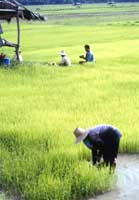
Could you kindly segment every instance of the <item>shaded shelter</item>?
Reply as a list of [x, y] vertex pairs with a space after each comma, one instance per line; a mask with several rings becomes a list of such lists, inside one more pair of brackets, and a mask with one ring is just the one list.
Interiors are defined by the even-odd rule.
[[[3, 20], [8, 22], [10, 23], [12, 19], [12, 18], [16, 18], [17, 26], [17, 42], [16, 44], [8, 41], [4, 39], [0, 38], [0, 47], [5, 46], [13, 47], [17, 50], [16, 51], [17, 60], [19, 60], [20, 42], [20, 19], [27, 20], [31, 20], [44, 21], [46, 20], [44, 16], [40, 15], [39, 13], [35, 13], [28, 9], [18, 2], [14, 0], [9, 0], [11, 1], [5, 0], [0, 0], [0, 20], [3, 21]], [[2, 27], [0, 23], [0, 36], [3, 32]]]

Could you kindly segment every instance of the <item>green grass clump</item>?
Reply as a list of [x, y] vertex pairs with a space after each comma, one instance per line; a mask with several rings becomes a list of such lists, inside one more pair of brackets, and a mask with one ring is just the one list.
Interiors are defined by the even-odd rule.
[[[123, 135], [120, 146], [120, 152], [139, 152], [138, 122], [139, 116], [138, 110], [139, 104], [139, 88], [138, 84], [139, 76], [138, 60], [139, 44], [139, 30], [137, 19], [129, 21], [125, 18], [118, 21], [111, 16], [109, 21], [100, 25], [92, 26], [88, 26], [92, 20], [86, 22], [89, 18], [78, 18], [74, 21], [72, 18], [63, 20], [62, 25], [52, 25], [57, 23], [57, 19], [48, 24], [46, 23], [35, 23], [21, 24], [22, 36], [21, 44], [23, 57], [25, 61], [23, 64], [9, 67], [0, 67], [0, 94], [1, 98], [0, 105], [0, 184], [5, 191], [14, 196], [19, 196], [26, 200], [62, 200], [79, 199], [90, 196], [96, 195], [111, 188], [113, 184], [114, 176], [110, 174], [108, 169], [99, 170], [95, 167], [90, 166], [90, 162], [91, 158], [90, 153], [82, 144], [78, 146], [74, 145], [74, 140], [73, 131], [76, 126], [80, 126], [86, 128], [98, 124], [105, 123], [112, 124], [120, 129]], [[83, 45], [87, 43], [90, 44], [95, 53], [96, 59], [96, 64], [78, 65], [79, 55], [84, 53]], [[71, 58], [72, 66], [68, 68], [50, 66], [46, 65], [48, 61], [60, 61], [59, 52], [64, 49]], [[13, 42], [16, 38], [15, 31], [15, 23], [8, 25], [4, 23], [5, 37]], [[9, 56], [13, 55], [12, 49], [5, 48], [1, 49]], [[125, 9], [122, 7], [117, 9]]]
[[[67, 149], [63, 154], [63, 151], [55, 153], [53, 151], [49, 153], [43, 152], [35, 149], [26, 149], [26, 153], [18, 153], [18, 156], [15, 152], [9, 153], [9, 151], [2, 150], [3, 159], [1, 161], [1, 178], [0, 182], [5, 190], [12, 191], [12, 196], [19, 196], [25, 199], [33, 199], [31, 200], [40, 199], [64, 199], [77, 199], [81, 197], [85, 197], [89, 195], [95, 195], [105, 190], [108, 190], [111, 186], [112, 181], [111, 179], [112, 175], [109, 174], [109, 170], [104, 169], [100, 171], [97, 168], [90, 166], [90, 164], [85, 161], [79, 161], [75, 152], [69, 152], [67, 156]], [[99, 176], [102, 176], [101, 181], [99, 177]]]

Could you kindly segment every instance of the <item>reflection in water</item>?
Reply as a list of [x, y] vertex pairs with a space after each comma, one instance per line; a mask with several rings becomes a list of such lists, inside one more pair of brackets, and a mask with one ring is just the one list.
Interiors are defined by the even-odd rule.
[[[116, 188], [112, 191], [99, 196], [95, 198], [94, 199], [99, 200], [135, 200], [139, 200], [139, 155], [123, 155], [118, 157], [117, 170], [116, 168], [117, 180]], [[93, 200], [93, 199], [89, 199], [89, 200]]]

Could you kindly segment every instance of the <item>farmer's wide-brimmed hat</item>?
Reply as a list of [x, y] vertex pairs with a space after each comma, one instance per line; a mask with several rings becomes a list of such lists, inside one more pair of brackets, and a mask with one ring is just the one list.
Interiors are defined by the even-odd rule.
[[84, 130], [86, 129], [80, 128], [76, 128], [73, 133], [74, 133], [74, 134], [76, 138], [75, 144], [76, 144], [84, 140], [87, 136], [88, 135], [88, 131]]
[[67, 55], [63, 49], [60, 54], [62, 56], [66, 56]]

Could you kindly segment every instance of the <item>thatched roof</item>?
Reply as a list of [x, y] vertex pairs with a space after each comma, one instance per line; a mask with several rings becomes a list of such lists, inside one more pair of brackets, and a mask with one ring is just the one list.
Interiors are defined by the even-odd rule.
[[45, 17], [37, 13], [35, 13], [25, 7], [21, 4], [15, 0], [0, 0], [0, 20], [6, 20], [10, 22], [12, 18], [16, 17], [17, 15], [17, 11], [19, 14], [20, 18], [28, 20], [38, 20], [45, 21]]

